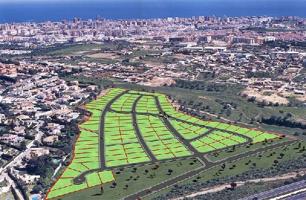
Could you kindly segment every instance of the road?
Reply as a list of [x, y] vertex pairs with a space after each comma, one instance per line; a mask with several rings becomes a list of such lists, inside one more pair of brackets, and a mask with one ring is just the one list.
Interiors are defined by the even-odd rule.
[[18, 190], [16, 185], [14, 181], [5, 173], [3, 176], [4, 176], [4, 178], [8, 181], [9, 185], [13, 187], [14, 188], [19, 199], [20, 200], [24, 200], [23, 196], [22, 195], [19, 190]]
[[36, 140], [40, 140], [43, 134], [43, 133], [39, 131], [37, 135], [35, 137], [35, 140], [32, 141], [27, 145], [26, 146], [26, 150], [23, 151], [18, 154], [20, 155], [18, 155], [11, 161], [6, 165], [5, 166], [0, 168], [0, 175], [7, 169], [11, 167], [16, 166], [16, 164], [20, 162], [25, 155], [30, 151], [34, 144], [34, 141]]
[[136, 107], [138, 102], [143, 96], [144, 95], [140, 95], [134, 102], [132, 108], [132, 113], [133, 125], [136, 135], [138, 139], [138, 140], [149, 157], [152, 162], [156, 162], [158, 161], [146, 143], [142, 135], [141, 134], [140, 130], [138, 126], [137, 120]]
[[[234, 182], [238, 185], [236, 186], [239, 187], [244, 185], [247, 183], [252, 183], [267, 182], [271, 182], [281, 180], [286, 180], [297, 177], [298, 175], [302, 176], [306, 174], [306, 169], [298, 172], [292, 172], [288, 173], [278, 176], [266, 178], [253, 179], [244, 181], [242, 181]], [[182, 200], [188, 198], [188, 199], [203, 195], [209, 193], [213, 193], [221, 191], [231, 187], [230, 183], [225, 183], [227, 184], [222, 184], [205, 188], [202, 189], [193, 193], [177, 198], [171, 199], [174, 200]]]
[[284, 199], [287, 200], [305, 200], [306, 198], [306, 192], [304, 191], [305, 192], [300, 192], [296, 194], [293, 194], [286, 198]]
[[105, 170], [106, 166], [104, 151], [104, 125], [106, 113], [111, 109], [111, 105], [118, 99], [126, 93], [129, 91], [124, 91], [112, 99], [107, 103], [105, 107], [102, 111], [101, 118], [100, 116], [99, 134], [99, 145], [100, 163], [100, 168]]

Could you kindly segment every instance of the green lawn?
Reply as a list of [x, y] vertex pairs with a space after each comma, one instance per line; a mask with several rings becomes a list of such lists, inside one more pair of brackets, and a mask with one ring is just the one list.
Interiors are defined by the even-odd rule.
[[197, 126], [192, 125], [182, 122], [175, 120], [170, 120], [170, 121], [172, 125], [185, 139], [189, 140], [202, 135], [208, 132], [210, 129]]
[[210, 133], [195, 141], [191, 142], [192, 146], [194, 146], [198, 151], [202, 153], [206, 153], [212, 151], [221, 149], [235, 145], [240, 144], [247, 142], [248, 141], [244, 138], [225, 132], [217, 131], [212, 131], [214, 132]]
[[191, 154], [182, 143], [178, 141], [176, 137], [172, 134], [158, 117], [151, 116], [139, 115], [137, 118], [137, 122], [139, 126], [140, 131], [145, 141], [152, 152], [157, 159], [160, 160], [179, 157], [191, 155]]

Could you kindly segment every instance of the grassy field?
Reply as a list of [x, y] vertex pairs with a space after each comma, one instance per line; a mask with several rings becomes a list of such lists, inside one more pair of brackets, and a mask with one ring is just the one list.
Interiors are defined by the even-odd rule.
[[195, 141], [191, 142], [192, 146], [194, 146], [199, 152], [204, 153], [216, 150], [225, 148], [231, 146], [244, 143], [248, 141], [244, 138], [234, 135], [230, 134], [226, 132], [217, 131], [213, 131], [213, 132], [208, 134], [201, 138]]
[[269, 150], [263, 153], [253, 156], [244, 158], [231, 163], [226, 163], [222, 166], [217, 166], [202, 172], [196, 176], [185, 180], [177, 184], [176, 183], [176, 187], [172, 186], [164, 189], [156, 193], [149, 195], [142, 199], [146, 200], [153, 199], [161, 195], [164, 195], [168, 193], [173, 189], [189, 185], [191, 188], [193, 184], [201, 185], [202, 183], [204, 186], [207, 181], [216, 181], [216, 180], [228, 177], [235, 177], [235, 176], [255, 169], [262, 170], [266, 170], [271, 169], [277, 165], [282, 165], [282, 163], [299, 158], [301, 156], [305, 155], [306, 152], [302, 150], [302, 147], [306, 145], [303, 141], [300, 148], [297, 141], [297, 143], [275, 149]]
[[239, 154], [244, 153], [248, 151], [252, 151], [258, 149], [263, 148], [270, 145], [270, 146], [275, 144], [290, 141], [290, 139], [286, 138], [277, 138], [275, 139], [270, 141], [252, 144], [248, 144], [241, 146], [237, 146], [230, 148], [218, 151], [207, 155], [207, 158], [211, 161], [216, 162], [214, 161], [219, 161]]

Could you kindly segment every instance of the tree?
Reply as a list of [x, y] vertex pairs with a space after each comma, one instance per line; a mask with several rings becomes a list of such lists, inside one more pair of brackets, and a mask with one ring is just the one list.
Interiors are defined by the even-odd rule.
[[20, 144], [21, 151], [22, 150], [26, 150], [27, 149], [26, 142], [23, 140]]
[[113, 182], [111, 187], [114, 188], [118, 185], [117, 184], [116, 182]]
[[50, 177], [48, 176], [54, 172], [52, 160], [49, 156], [45, 155], [44, 155], [37, 158], [32, 158], [34, 159], [29, 160], [25, 168], [26, 168], [26, 171], [30, 174], [40, 175], [43, 178]]
[[43, 187], [40, 185], [38, 184], [34, 186], [32, 190], [33, 193], [38, 193], [42, 191], [43, 191]]
[[237, 186], [237, 183], [233, 182], [229, 185], [232, 187], [230, 188], [234, 190]]
[[221, 166], [222, 169], [225, 169], [226, 165], [224, 162]]

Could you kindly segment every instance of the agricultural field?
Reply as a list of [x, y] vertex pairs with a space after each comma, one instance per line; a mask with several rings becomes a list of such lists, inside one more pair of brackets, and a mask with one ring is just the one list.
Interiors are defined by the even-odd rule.
[[[72, 160], [48, 192], [47, 199], [71, 199], [77, 191], [83, 195], [87, 192], [95, 190], [100, 199], [107, 198], [109, 189], [103, 189], [107, 186], [115, 188], [120, 184], [121, 176], [125, 169], [134, 169], [135, 173], [137, 168], [148, 166], [153, 166], [154, 172], [148, 179], [144, 178], [148, 182], [152, 181], [160, 187], [175, 183], [175, 180], [180, 181], [211, 167], [219, 165], [221, 161], [213, 162], [213, 155], [220, 154], [223, 160], [227, 158], [224, 152], [229, 149], [233, 151], [237, 148], [237, 158], [247, 156], [247, 148], [240, 152], [239, 149], [249, 145], [253, 145], [252, 150], [260, 151], [287, 143], [294, 142], [294, 139], [285, 138], [284, 135], [216, 121], [206, 121], [179, 111], [171, 104], [166, 95], [159, 93], [114, 88], [107, 91], [105, 95], [100, 97], [83, 107], [92, 114], [84, 122], [79, 125], [80, 134], [75, 144]], [[144, 183], [132, 189], [127, 186], [117, 188], [119, 193], [125, 195], [119, 198], [135, 199], [137, 195], [141, 196], [149, 183]], [[173, 166], [167, 172], [161, 183], [155, 183], [153, 180], [161, 169], [165, 170], [163, 166]], [[193, 159], [190, 165], [198, 165], [196, 169], [191, 168], [180, 163], [184, 162], [189, 159]], [[185, 166], [181, 173], [173, 172], [174, 167], [180, 165]], [[149, 174], [148, 168], [143, 174]], [[261, 145], [266, 143], [270, 145]]]

